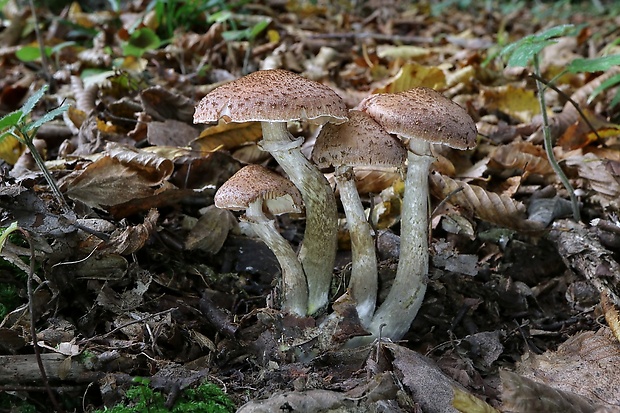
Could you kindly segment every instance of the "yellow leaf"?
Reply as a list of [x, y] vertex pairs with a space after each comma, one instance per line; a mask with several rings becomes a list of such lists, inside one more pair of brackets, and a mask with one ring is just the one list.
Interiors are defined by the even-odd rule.
[[200, 151], [203, 153], [212, 152], [221, 149], [228, 150], [239, 147], [245, 144], [258, 141], [262, 136], [262, 131], [260, 122], [232, 123], [225, 123], [222, 121], [217, 125], [206, 128], [200, 135], [200, 136], [190, 143], [191, 149]]
[[397, 46], [391, 45], [381, 45], [377, 47], [377, 55], [382, 58], [395, 58], [408, 59], [430, 55], [431, 51], [427, 48], [409, 45], [401, 45]]
[[7, 135], [0, 139], [0, 158], [9, 164], [13, 165], [17, 160], [23, 151], [24, 149], [23, 145], [15, 138], [13, 136]]
[[465, 413], [498, 413], [500, 412], [482, 400], [471, 394], [457, 388], [454, 388], [454, 397], [452, 403], [453, 407], [460, 412]]
[[482, 96], [484, 100], [485, 108], [490, 111], [495, 110], [499, 110], [507, 114], [521, 122], [526, 123], [531, 122], [533, 116], [540, 113], [539, 103], [535, 95], [533, 90], [526, 89], [509, 85], [492, 88], [482, 88]]
[[414, 63], [408, 63], [403, 66], [395, 77], [390, 80], [386, 86], [374, 90], [373, 93], [395, 93], [411, 89], [415, 87], [427, 87], [435, 89], [441, 89], [445, 87], [446, 82], [445, 75], [441, 69], [431, 66], [425, 66]]
[[269, 40], [270, 43], [278, 43], [280, 40], [280, 35], [278, 31], [276, 30], [271, 29], [267, 31], [267, 36]]

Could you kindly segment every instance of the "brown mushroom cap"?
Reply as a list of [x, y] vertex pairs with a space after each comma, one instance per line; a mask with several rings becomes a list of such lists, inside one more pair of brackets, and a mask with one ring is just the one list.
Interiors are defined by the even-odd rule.
[[263, 209], [274, 215], [289, 213], [301, 213], [303, 203], [301, 195], [297, 188], [286, 178], [260, 165], [252, 164], [244, 167], [237, 172], [219, 188], [214, 197], [216, 207], [224, 209], [237, 210], [245, 210], [256, 200], [263, 199]]
[[251, 121], [284, 122], [298, 120], [303, 120], [316, 124], [323, 124], [329, 122], [341, 123], [347, 120], [347, 112], [345, 104], [339, 96], [329, 87], [288, 71], [276, 69], [253, 72], [246, 76], [220, 86], [216, 88], [205, 96], [196, 107], [194, 115], [194, 123], [204, 123], [218, 121], [221, 117], [227, 122], [244, 122]]
[[371, 95], [367, 97], [358, 105], [358, 109], [368, 113], [389, 132], [396, 134], [404, 138], [419, 139], [434, 143], [440, 143], [458, 149], [469, 149], [475, 146], [477, 131], [474, 121], [463, 108], [433, 89], [423, 87], [419, 87], [402, 92], [392, 94], [386, 93]]
[[318, 135], [312, 154], [312, 160], [321, 168], [345, 166], [401, 167], [404, 163], [407, 153], [401, 141], [388, 133], [366, 113], [352, 109], [349, 113], [349, 121], [338, 125], [326, 124]]

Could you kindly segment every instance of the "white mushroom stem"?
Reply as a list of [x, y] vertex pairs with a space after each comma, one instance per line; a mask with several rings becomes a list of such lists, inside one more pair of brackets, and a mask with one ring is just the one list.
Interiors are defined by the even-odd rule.
[[301, 193], [305, 205], [306, 215], [306, 224], [303, 241], [299, 254], [299, 258], [306, 276], [308, 288], [308, 314], [313, 314], [327, 305], [337, 246], [337, 208], [334, 194], [325, 176], [301, 153], [300, 146], [301, 142], [296, 144], [294, 137], [288, 132], [285, 122], [261, 122], [263, 134], [262, 148], [271, 154]]
[[409, 145], [408, 162], [404, 196], [401, 217], [399, 262], [395, 279], [387, 297], [378, 309], [372, 320], [370, 329], [374, 337], [378, 337], [381, 328], [381, 336], [395, 340], [399, 340], [407, 333], [421, 306], [425, 294], [429, 263], [428, 238], [428, 204], [429, 200], [428, 177], [430, 166], [434, 159], [431, 154], [429, 142], [410, 140]]
[[346, 217], [349, 232], [351, 240], [352, 264], [349, 286], [349, 292], [355, 303], [360, 320], [363, 326], [368, 326], [375, 310], [377, 295], [377, 261], [371, 227], [367, 220], [363, 206], [356, 187], [354, 173], [352, 167], [340, 167], [336, 169], [335, 177], [340, 193], [340, 197]]
[[250, 204], [246, 210], [245, 219], [250, 225], [255, 234], [266, 244], [276, 257], [281, 268], [282, 276], [282, 310], [294, 314], [301, 316], [306, 316], [308, 291], [302, 267], [295, 252], [289, 243], [284, 239], [275, 226], [275, 221], [266, 217], [262, 209], [262, 199], [258, 199]]

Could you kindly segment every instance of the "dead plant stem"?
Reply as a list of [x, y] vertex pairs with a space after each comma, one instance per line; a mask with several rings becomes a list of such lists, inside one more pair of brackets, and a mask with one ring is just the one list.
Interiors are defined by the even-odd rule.
[[[549, 121], [546, 109], [546, 104], [544, 96], [544, 84], [537, 78], [536, 82], [543, 124], [544, 148], [550, 164], [553, 169], [568, 192], [571, 200], [573, 215], [573, 219], [579, 223], [581, 220], [578, 200], [572, 187], [568, 179], [561, 168], [556, 159], [553, 150], [553, 145], [549, 128]], [[538, 56], [534, 54], [533, 63], [536, 76], [540, 77], [540, 68]]]
[[24, 229], [18, 228], [21, 233], [29, 244], [30, 252], [30, 266], [27, 281], [27, 285], [28, 305], [31, 319], [30, 332], [33, 344], [33, 347], [37, 363], [41, 374], [41, 378], [55, 411], [62, 413], [64, 413], [64, 411], [57, 401], [49, 383], [43, 362], [42, 362], [40, 349], [38, 345], [35, 325], [36, 321], [35, 317], [34, 298], [34, 293], [32, 285], [34, 276], [36, 259], [35, 256], [34, 243], [28, 232]]

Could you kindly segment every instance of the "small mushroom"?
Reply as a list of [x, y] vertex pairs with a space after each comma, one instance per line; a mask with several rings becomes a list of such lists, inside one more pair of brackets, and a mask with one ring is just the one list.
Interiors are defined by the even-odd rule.
[[358, 105], [358, 109], [367, 113], [377, 121], [387, 131], [398, 135], [408, 148], [408, 163], [401, 219], [401, 239], [399, 261], [395, 280], [386, 299], [377, 310], [371, 323], [370, 330], [376, 338], [382, 325], [381, 335], [396, 340], [402, 338], [408, 330], [422, 303], [425, 292], [429, 261], [428, 242], [428, 177], [430, 166], [434, 159], [431, 150], [431, 143], [443, 144], [456, 149], [468, 149], [474, 147], [477, 134], [475, 123], [463, 108], [433, 89], [420, 87], [394, 94], [376, 94], [367, 97]]
[[306, 316], [308, 293], [306, 279], [300, 262], [290, 244], [284, 239], [275, 226], [275, 221], [270, 216], [293, 212], [298, 213], [302, 212], [302, 196], [292, 182], [260, 165], [247, 165], [236, 173], [217, 190], [214, 198], [216, 207], [231, 210], [245, 210], [244, 220], [248, 222], [257, 236], [269, 247], [276, 257], [280, 265], [282, 273], [282, 310], [291, 313], [301, 316]]
[[406, 150], [400, 141], [388, 133], [366, 113], [351, 109], [349, 113], [349, 121], [339, 125], [328, 124], [323, 127], [316, 140], [311, 159], [321, 168], [335, 167], [334, 176], [340, 192], [340, 197], [347, 220], [347, 224], [351, 238], [352, 262], [351, 277], [348, 288], [356, 306], [359, 318], [364, 326], [368, 325], [375, 310], [377, 295], [377, 261], [371, 226], [368, 222], [356, 187], [354, 169], [360, 167], [388, 168], [393, 169], [403, 167], [406, 157]]
[[194, 123], [214, 122], [223, 119], [227, 122], [261, 121], [263, 133], [261, 147], [272, 155], [301, 193], [306, 207], [306, 227], [299, 256], [308, 281], [309, 304], [308, 313], [313, 314], [327, 304], [337, 244], [337, 209], [334, 195], [326, 178], [301, 152], [302, 139], [295, 139], [287, 130], [287, 122], [301, 120], [320, 125], [328, 122], [341, 123], [347, 120], [346, 106], [340, 97], [329, 87], [284, 70], [274, 69], [254, 72], [246, 76], [218, 87], [205, 96], [198, 104], [194, 116]]

